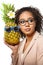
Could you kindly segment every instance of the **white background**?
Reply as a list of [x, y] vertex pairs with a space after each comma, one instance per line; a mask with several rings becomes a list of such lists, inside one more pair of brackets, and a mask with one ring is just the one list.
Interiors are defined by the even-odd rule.
[[[4, 38], [3, 40], [4, 34], [4, 23], [1, 16], [1, 10], [0, 12], [0, 65], [11, 65], [11, 53], [12, 53], [11, 49], [7, 47], [4, 43]], [[43, 0], [0, 0], [0, 8], [3, 6], [1, 5], [4, 1], [4, 3], [9, 3], [14, 4], [16, 10], [22, 7], [29, 6], [37, 7], [39, 9], [43, 16]]]

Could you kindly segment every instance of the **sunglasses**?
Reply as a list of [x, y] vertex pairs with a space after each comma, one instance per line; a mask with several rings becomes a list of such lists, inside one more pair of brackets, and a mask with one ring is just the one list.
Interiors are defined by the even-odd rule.
[[16, 26], [12, 27], [5, 27], [4, 30], [8, 32], [11, 32], [13, 29], [15, 32], [19, 32], [20, 27], [19, 26]]

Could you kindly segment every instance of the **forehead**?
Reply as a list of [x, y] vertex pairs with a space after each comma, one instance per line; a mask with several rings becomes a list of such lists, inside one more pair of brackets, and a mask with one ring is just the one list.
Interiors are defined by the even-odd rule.
[[33, 17], [32, 13], [28, 11], [25, 11], [21, 13], [19, 17], [19, 19], [24, 19], [28, 18]]

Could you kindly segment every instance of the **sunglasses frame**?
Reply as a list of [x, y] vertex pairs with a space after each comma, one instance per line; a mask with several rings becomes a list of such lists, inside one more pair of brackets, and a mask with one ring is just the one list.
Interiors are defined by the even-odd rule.
[[[13, 30], [16, 32], [19, 32], [20, 26], [14, 26], [10, 27], [5, 27], [4, 30], [8, 32], [12, 32], [10, 31]], [[9, 30], [8, 31], [8, 29], [9, 29]]]

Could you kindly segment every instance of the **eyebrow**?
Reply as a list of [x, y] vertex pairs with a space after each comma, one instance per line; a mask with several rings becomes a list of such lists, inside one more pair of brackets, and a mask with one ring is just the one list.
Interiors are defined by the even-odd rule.
[[[34, 19], [34, 17], [30, 17], [26, 20], [30, 19]], [[23, 20], [25, 19], [21, 19], [18, 21]]]

